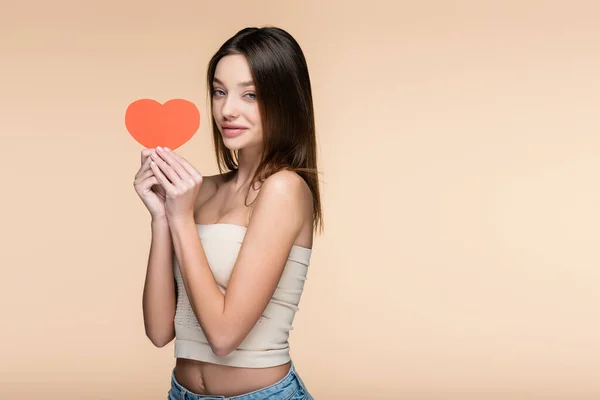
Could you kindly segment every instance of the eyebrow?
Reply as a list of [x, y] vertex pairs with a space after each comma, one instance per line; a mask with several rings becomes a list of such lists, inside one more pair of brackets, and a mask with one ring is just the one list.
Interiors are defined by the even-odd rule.
[[[251, 81], [247, 81], [239, 83], [238, 86], [246, 87], [247, 86], [253, 86], [255, 85], [253, 80], [249, 80]], [[225, 86], [222, 81], [221, 82], [218, 78], [214, 77], [212, 81], [221, 85]]]

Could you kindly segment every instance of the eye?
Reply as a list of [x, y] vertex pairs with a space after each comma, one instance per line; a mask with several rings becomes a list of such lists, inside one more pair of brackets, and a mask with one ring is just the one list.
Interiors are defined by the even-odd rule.
[[213, 93], [213, 96], [222, 95], [226, 94], [221, 90], [219, 89], [214, 89], [212, 93]]
[[244, 96], [250, 96], [249, 98], [253, 100], [254, 99], [256, 99], [256, 94], [252, 93], [248, 93]]

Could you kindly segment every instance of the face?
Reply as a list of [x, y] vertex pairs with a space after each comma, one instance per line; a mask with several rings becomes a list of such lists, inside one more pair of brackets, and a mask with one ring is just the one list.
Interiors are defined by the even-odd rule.
[[248, 63], [243, 55], [229, 55], [224, 57], [218, 62], [213, 80], [212, 109], [214, 119], [222, 136], [225, 146], [231, 150], [239, 150], [245, 148], [253, 148], [262, 146], [262, 129], [258, 103], [256, 97], [256, 88], [254, 84]]

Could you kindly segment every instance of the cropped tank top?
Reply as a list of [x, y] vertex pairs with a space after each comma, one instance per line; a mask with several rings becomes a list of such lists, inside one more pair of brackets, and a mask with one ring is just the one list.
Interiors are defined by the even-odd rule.
[[[173, 262], [177, 293], [177, 304], [175, 318], [175, 357], [197, 360], [212, 363], [231, 366], [253, 368], [261, 368], [286, 364], [290, 359], [288, 338], [303, 290], [312, 251], [311, 249], [293, 245], [291, 249], [281, 277], [273, 296], [253, 328], [239, 346], [227, 356], [219, 357], [214, 354], [193, 312], [184, 286], [177, 259], [174, 255]], [[222, 293], [226, 293], [229, 280], [246, 232], [246, 227], [238, 225], [220, 223], [208, 225], [197, 225], [198, 233], [212, 273]]]

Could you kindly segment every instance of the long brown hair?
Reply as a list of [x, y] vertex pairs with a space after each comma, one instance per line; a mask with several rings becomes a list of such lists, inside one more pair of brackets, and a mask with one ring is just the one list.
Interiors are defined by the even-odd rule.
[[[311, 190], [313, 199], [313, 229], [323, 231], [323, 220], [320, 196], [317, 162], [317, 150], [312, 93], [307, 64], [303, 53], [299, 45], [291, 35], [282, 29], [275, 27], [266, 27], [260, 28], [250, 27], [241, 30], [223, 44], [208, 63], [207, 86], [210, 95], [214, 91], [213, 80], [218, 62], [226, 55], [239, 54], [244, 55], [248, 63], [255, 84], [263, 131], [263, 154], [258, 168], [252, 179], [250, 187], [254, 187], [255, 181], [260, 184], [275, 172], [285, 169], [297, 172], [305, 181]], [[238, 152], [227, 149], [213, 117], [211, 117], [213, 138], [219, 171], [235, 172], [238, 167]], [[212, 100], [210, 104], [212, 116]]]

